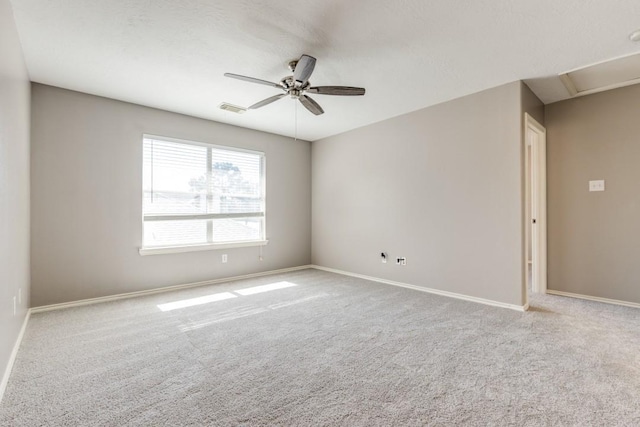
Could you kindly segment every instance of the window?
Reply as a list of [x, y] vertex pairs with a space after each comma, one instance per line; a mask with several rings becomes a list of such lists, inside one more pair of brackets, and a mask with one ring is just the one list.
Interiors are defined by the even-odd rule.
[[264, 153], [187, 141], [145, 135], [143, 141], [143, 246], [141, 253], [148, 249], [150, 254], [154, 248], [210, 249], [222, 245], [265, 244], [265, 215], [264, 178], [265, 158]]

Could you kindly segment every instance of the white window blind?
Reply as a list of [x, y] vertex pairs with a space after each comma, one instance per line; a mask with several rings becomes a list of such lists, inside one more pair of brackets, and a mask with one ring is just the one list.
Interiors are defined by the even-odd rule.
[[263, 153], [166, 138], [145, 136], [143, 142], [143, 248], [171, 247], [225, 243], [260, 241], [265, 239], [264, 157]]

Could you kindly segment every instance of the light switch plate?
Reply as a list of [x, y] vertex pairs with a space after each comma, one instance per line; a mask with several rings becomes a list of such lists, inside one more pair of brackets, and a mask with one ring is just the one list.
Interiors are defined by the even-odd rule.
[[603, 180], [591, 180], [593, 181], [589, 181], [589, 190], [590, 192], [601, 191], [605, 191], [605, 181]]

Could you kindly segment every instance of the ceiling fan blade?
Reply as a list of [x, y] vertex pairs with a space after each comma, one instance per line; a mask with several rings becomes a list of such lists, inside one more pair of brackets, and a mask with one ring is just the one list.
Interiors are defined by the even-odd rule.
[[311, 112], [316, 115], [320, 115], [324, 113], [324, 111], [317, 102], [316, 102], [311, 98], [305, 95], [300, 95], [299, 100], [305, 108], [306, 108]]
[[296, 82], [303, 86], [307, 82], [313, 71], [316, 63], [316, 58], [312, 57], [308, 55], [302, 55], [298, 61], [294, 71], [293, 77]]
[[365, 94], [365, 89], [363, 88], [343, 86], [321, 86], [317, 87], [310, 87], [306, 92], [324, 95], [354, 96], [363, 95]]
[[241, 75], [230, 73], [225, 73], [224, 76], [236, 79], [254, 83], [261, 84], [277, 88], [283, 89], [283, 87], [279, 84], [259, 79]]
[[283, 94], [279, 94], [265, 99], [254, 104], [247, 108], [251, 109], [255, 109], [260, 108], [267, 105], [280, 99], [286, 95], [284, 92]]

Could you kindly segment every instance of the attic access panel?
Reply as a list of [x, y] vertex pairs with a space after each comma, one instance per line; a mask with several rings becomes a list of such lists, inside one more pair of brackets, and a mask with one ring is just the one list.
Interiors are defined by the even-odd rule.
[[564, 73], [559, 75], [565, 86], [572, 96], [584, 95], [635, 84], [640, 83], [640, 53], [603, 62]]

